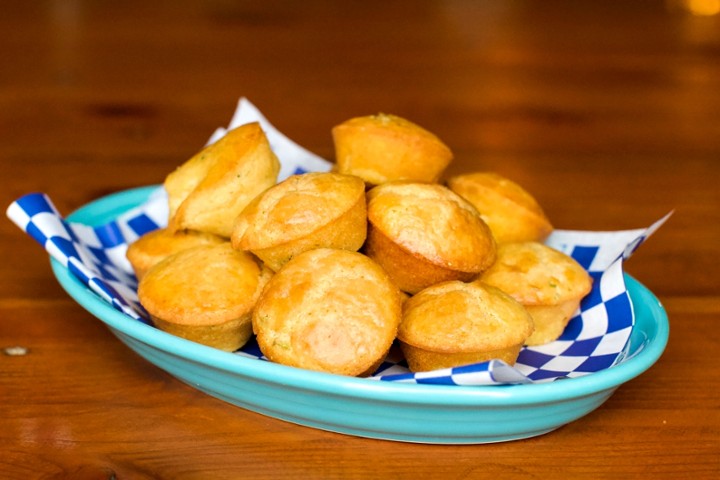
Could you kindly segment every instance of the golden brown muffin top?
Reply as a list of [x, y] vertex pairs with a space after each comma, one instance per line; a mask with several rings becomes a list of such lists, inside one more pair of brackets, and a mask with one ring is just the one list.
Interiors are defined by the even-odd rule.
[[490, 230], [474, 207], [467, 201], [444, 186], [437, 184], [431, 184], [400, 182], [390, 182], [373, 188], [368, 193], [368, 219], [374, 228], [378, 229], [388, 238], [408, 252], [423, 257], [432, 263], [465, 272], [480, 272], [489, 266], [495, 259], [495, 243]]
[[423, 290], [406, 301], [403, 306], [403, 319], [398, 332], [398, 339], [416, 347], [439, 352], [455, 353], [494, 350], [522, 344], [533, 331], [533, 321], [526, 309], [510, 296], [498, 289], [480, 282], [466, 283], [458, 281], [450, 281], [434, 285]]
[[434, 134], [407, 119], [391, 114], [380, 113], [373, 115], [354, 117], [332, 128], [332, 134], [335, 145], [338, 172], [358, 175], [371, 185], [375, 185], [395, 180], [406, 180], [436, 182], [443, 171], [453, 159], [453, 154], [449, 147]]
[[251, 255], [232, 248], [228, 241], [218, 245], [207, 245], [197, 246], [171, 255], [150, 269], [140, 282], [138, 292], [140, 302], [149, 313], [166, 321], [183, 325], [193, 325], [204, 326], [218, 324], [246, 315], [254, 306], [267, 275]]
[[233, 245], [243, 250], [251, 250], [281, 244], [306, 235], [330, 223], [360, 203], [365, 210], [365, 185], [362, 179], [356, 176], [333, 173], [306, 173], [299, 175], [294, 175], [261, 193], [241, 213], [236, 220], [232, 236]]
[[264, 354], [271, 360], [279, 363], [308, 369], [355, 376], [365, 373], [383, 357], [394, 340], [401, 315], [400, 291], [394, 286], [385, 272], [374, 262], [359, 252], [322, 248], [305, 252], [295, 257], [274, 275], [263, 291], [253, 314], [253, 327]]
[[211, 233], [230, 238], [235, 218], [256, 195], [275, 184], [280, 167], [279, 161], [271, 149], [265, 134], [257, 121], [232, 129], [216, 142], [206, 147], [167, 176], [163, 185], [168, 193], [169, 215], [169, 229], [174, 230], [189, 229]]
[[[152, 266], [171, 254], [196, 246], [204, 244], [218, 244], [227, 241], [216, 235], [201, 232], [185, 231], [172, 232], [166, 228], [162, 228], [147, 233], [128, 246], [126, 256], [136, 272], [144, 272]], [[143, 275], [138, 274], [138, 279]]]
[[475, 172], [451, 177], [447, 182], [448, 187], [475, 206], [492, 231], [495, 238], [498, 243], [521, 241], [542, 241], [550, 234], [553, 228], [545, 213], [534, 197], [526, 190], [518, 184], [494, 172]]
[[373, 135], [380, 134], [399, 137], [409, 140], [409, 146], [412, 147], [412, 138], [421, 139], [432, 144], [437, 144], [438, 149], [446, 152], [448, 156], [452, 156], [449, 149], [436, 135], [422, 127], [402, 117], [393, 114], [381, 113], [377, 114], [357, 117], [352, 118], [334, 127], [333, 130], [347, 128], [351, 128], [363, 130], [368, 135]]
[[568, 255], [538, 242], [518, 242], [498, 245], [498, 256], [496, 262], [480, 276], [480, 281], [497, 287], [509, 294], [524, 305], [553, 305], [569, 300], [584, 297], [592, 288], [592, 279], [585, 269]]

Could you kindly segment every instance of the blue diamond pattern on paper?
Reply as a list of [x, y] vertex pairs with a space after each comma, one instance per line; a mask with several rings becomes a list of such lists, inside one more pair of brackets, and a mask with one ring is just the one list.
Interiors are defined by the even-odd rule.
[[30, 218], [40, 213], [54, 213], [55, 210], [47, 197], [41, 194], [29, 194], [17, 200], [16, 203], [27, 215]]
[[[115, 222], [100, 227], [96, 227], [94, 230], [101, 245], [105, 248], [112, 248], [125, 242], [125, 239], [119, 227]], [[135, 222], [137, 223], [141, 222], [141, 220]]]
[[151, 218], [147, 215], [141, 214], [137, 216], [128, 220], [127, 224], [139, 237], [158, 228], [157, 223]]
[[620, 330], [626, 327], [632, 323], [631, 303], [627, 294], [619, 295], [605, 302], [605, 307], [608, 313], [608, 317], [614, 320], [608, 324], [608, 333]]
[[586, 361], [579, 366], [577, 370], [587, 372], [594, 372], [606, 369], [613, 365], [617, 358], [617, 354], [610, 354], [606, 355], [594, 356], [589, 356]]
[[26, 226], [26, 233], [42, 245], [46, 245], [48, 238], [42, 230], [33, 222], [29, 222]]
[[594, 246], [575, 246], [572, 251], [571, 255], [581, 266], [587, 270], [589, 270], [596, 255], [600, 247]]
[[574, 339], [578, 337], [582, 330], [583, 324], [582, 318], [579, 315], [572, 318], [569, 322], [564, 331], [558, 339], [559, 340], [570, 340]]
[[563, 355], [568, 356], [589, 356], [593, 353], [600, 342], [602, 337], [598, 337], [589, 339], [576, 341], [569, 346], [563, 353]]

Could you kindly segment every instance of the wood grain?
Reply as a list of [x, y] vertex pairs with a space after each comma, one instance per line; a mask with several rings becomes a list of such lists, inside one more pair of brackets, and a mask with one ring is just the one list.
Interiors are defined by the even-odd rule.
[[[673, 210], [670, 221], [627, 263], [627, 270], [660, 297], [671, 319], [670, 343], [656, 366], [622, 387], [599, 410], [550, 434], [522, 441], [476, 446], [417, 445], [356, 438], [293, 425], [237, 408], [198, 392], [133, 354], [93, 317], [68, 298], [53, 278], [45, 253], [8, 221], [0, 222], [0, 478], [17, 479], [396, 478], [717, 478], [720, 473], [720, 378], [719, 290], [720, 218], [720, 15], [696, 16], [662, 2], [537, 2], [393, 1], [375, 5], [365, 2], [140, 1], [110, 2], [50, 1], [8, 3], [0, 16], [0, 158], [3, 205], [30, 191], [46, 191], [63, 214], [115, 190], [156, 183], [201, 147], [215, 128], [228, 122], [239, 97], [246, 96], [287, 136], [322, 156], [332, 159], [331, 127], [351, 117], [380, 112], [399, 114], [433, 131], [453, 149], [456, 159], [447, 174], [482, 169], [503, 173], [532, 191], [558, 228], [609, 230], [644, 227]], [[16, 345], [27, 349], [25, 356], [1, 353]]]

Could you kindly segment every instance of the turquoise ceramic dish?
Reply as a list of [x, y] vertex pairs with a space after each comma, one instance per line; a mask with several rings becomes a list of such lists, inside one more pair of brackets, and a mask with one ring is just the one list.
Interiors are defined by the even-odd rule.
[[[52, 268], [60, 284], [84, 308], [104, 322], [121, 341], [150, 362], [193, 387], [242, 408], [297, 424], [356, 436], [412, 442], [460, 444], [498, 442], [530, 437], [549, 432], [584, 416], [602, 405], [619, 386], [641, 374], [656, 362], [666, 346], [670, 330], [667, 315], [657, 298], [639, 282], [628, 276], [627, 284], [636, 315], [636, 323], [631, 337], [629, 354], [621, 363], [608, 369], [582, 377], [541, 384], [472, 387], [394, 383], [347, 377], [303, 370], [252, 359], [206, 347], [171, 335], [129, 318], [107, 304], [83, 285], [62, 265], [52, 259]], [[143, 202], [156, 187], [147, 187], [114, 194], [90, 203], [67, 217], [70, 221], [98, 225]]]

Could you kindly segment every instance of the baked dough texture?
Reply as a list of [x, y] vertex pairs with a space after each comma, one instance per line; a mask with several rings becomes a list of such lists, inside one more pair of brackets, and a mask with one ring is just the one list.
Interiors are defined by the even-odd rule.
[[206, 345], [232, 352], [243, 346], [252, 334], [252, 311], [263, 287], [271, 275], [270, 271], [261, 267], [251, 255], [235, 250], [227, 241], [221, 244], [197, 246], [169, 256], [150, 269], [140, 282], [138, 291], [139, 300], [157, 327], [171, 334]]
[[147, 233], [128, 246], [126, 256], [132, 267], [138, 280], [142, 278], [149, 269], [167, 256], [192, 247], [205, 244], [219, 244], [225, 241], [222, 237], [206, 233], [190, 231], [183, 231], [173, 232], [166, 228], [162, 228]]
[[552, 225], [545, 213], [534, 197], [526, 190], [518, 184], [494, 172], [475, 172], [455, 176], [448, 179], [447, 183], [448, 187], [474, 205], [490, 228], [496, 241], [500, 243], [528, 241], [543, 241], [553, 230]]
[[381, 114], [353, 118], [333, 127], [332, 132], [335, 149], [337, 172], [356, 175], [364, 179], [370, 185], [376, 185], [395, 180], [405, 180], [421, 182], [437, 182], [453, 158], [452, 152], [437, 136], [421, 127], [399, 116], [380, 113]]
[[294, 175], [263, 192], [246, 207], [236, 220], [231, 242], [235, 248], [253, 253], [274, 271], [279, 270], [288, 260], [307, 250], [324, 247], [357, 251], [364, 243], [367, 231], [367, 214], [364, 182], [359, 177], [334, 173], [307, 173], [299, 175]]
[[495, 261], [496, 244], [489, 228], [472, 205], [443, 185], [405, 182], [390, 182], [373, 188], [368, 193], [368, 237], [363, 251], [382, 266], [401, 290], [413, 294], [433, 284], [451, 280], [471, 281]]
[[354, 376], [364, 376], [373, 373], [385, 357], [395, 338], [401, 315], [401, 293], [381, 268], [367, 257], [359, 253], [336, 249], [321, 248], [305, 252], [293, 258], [278, 271], [267, 284], [258, 302], [253, 315], [253, 326], [260, 349], [269, 360], [285, 365], [323, 372]]
[[250, 123], [229, 131], [218, 141], [206, 147], [166, 177], [164, 186], [168, 194], [169, 216], [168, 228], [172, 231], [187, 229], [215, 234], [230, 239], [235, 218], [256, 195], [275, 184], [280, 168], [280, 162], [271, 149], [266, 136], [258, 123]]
[[403, 318], [398, 333], [401, 348], [412, 371], [417, 372], [453, 367], [496, 359], [500, 359], [511, 365], [515, 363], [521, 348], [534, 328], [532, 319], [523, 306], [511, 297], [497, 288], [478, 282], [469, 283], [451, 281], [434, 285], [421, 291], [406, 301], [403, 306]]
[[293, 175], [277, 184], [280, 164], [258, 122], [234, 128], [168, 174], [163, 185], [168, 195], [168, 227], [146, 235], [128, 247], [127, 256], [139, 280], [138, 297], [157, 327], [172, 334], [229, 352], [241, 348], [255, 332], [261, 352], [271, 361], [294, 367], [351, 376], [372, 375], [397, 339], [412, 371], [425, 371], [499, 359], [514, 365], [522, 345], [537, 345], [556, 340], [590, 288], [593, 280], [573, 259], [540, 243], [554, 228], [536, 200], [518, 184], [494, 172], [477, 172], [450, 177], [445, 185], [439, 183], [454, 154], [436, 135], [397, 115], [379, 114], [349, 119], [331, 129], [337, 161], [333, 171]]
[[517, 242], [498, 245], [498, 258], [490, 268], [483, 273], [479, 280], [502, 290], [524, 305], [533, 318], [535, 325], [535, 331], [526, 341], [526, 345], [540, 345], [554, 341], [561, 335], [573, 314], [578, 308], [582, 299], [589, 293], [592, 287], [592, 279], [586, 270], [571, 257], [559, 251], [538, 242]]

